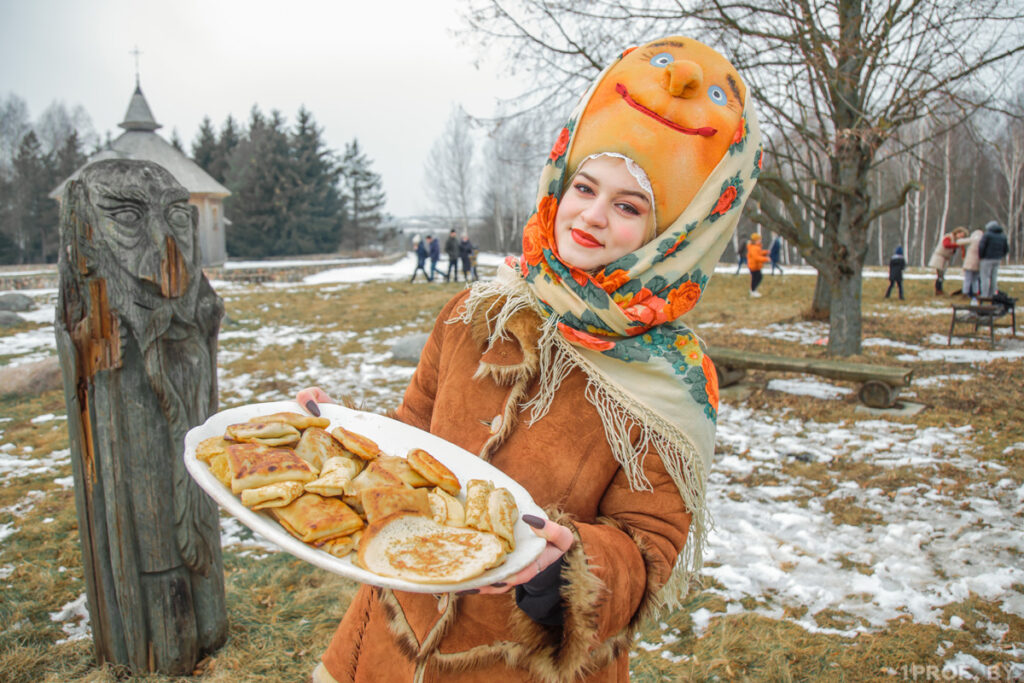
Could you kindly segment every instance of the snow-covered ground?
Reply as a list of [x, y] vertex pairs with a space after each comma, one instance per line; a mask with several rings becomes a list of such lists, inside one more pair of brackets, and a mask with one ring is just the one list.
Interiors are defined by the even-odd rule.
[[[976, 595], [996, 603], [1004, 612], [1024, 618], [1024, 595], [1010, 586], [1024, 585], [1022, 518], [1024, 514], [1024, 484], [1004, 475], [1002, 465], [980, 457], [971, 426], [925, 428], [879, 417], [848, 424], [820, 423], [783, 414], [766, 414], [724, 402], [719, 419], [717, 456], [709, 483], [709, 506], [716, 522], [707, 547], [705, 576], [715, 582], [711, 590], [725, 600], [728, 613], [753, 610], [773, 618], [789, 619], [811, 631], [851, 635], [883, 627], [888, 620], [907, 614], [916, 623], [958, 628], [957, 618], [943, 622], [942, 606]], [[970, 380], [979, 364], [997, 358], [1024, 358], [1024, 340], [1001, 337], [997, 350], [964, 349], [958, 337], [947, 347], [945, 335], [938, 334], [915, 345], [868, 338], [863, 343], [898, 346], [902, 362], [939, 361], [957, 364], [955, 372], [914, 381], [919, 387]], [[302, 371], [311, 379], [345, 387], [376, 387], [368, 403], [393, 406], [413, 369], [391, 364], [387, 353], [346, 354], [334, 367], [311, 364]], [[912, 468], [915, 482], [893, 492], [856, 481], [834, 481], [823, 494], [821, 482], [786, 473], [784, 465], [796, 459], [805, 463], [865, 463], [884, 468]], [[45, 326], [0, 339], [0, 355], [13, 365], [55, 355], [52, 324], [56, 291], [36, 291], [37, 308], [24, 316]], [[7, 419], [0, 415], [0, 476], [7, 478], [52, 471], [56, 485], [69, 486], [67, 449], [50, 453], [31, 452], [4, 437]], [[221, 364], [271, 344], [287, 345], [302, 336], [317, 335], [318, 346], [340, 347], [350, 335], [282, 326], [253, 333], [225, 329]], [[408, 278], [415, 264], [410, 257], [388, 266], [357, 265], [329, 270], [305, 279], [308, 285], [333, 288], [370, 280]], [[815, 378], [771, 379], [768, 389], [835, 400], [850, 390]], [[278, 551], [229, 518], [222, 519], [222, 539], [232, 552], [258, 555]], [[757, 334], [793, 343], [814, 344], [828, 335], [825, 324], [796, 323], [757, 329]], [[61, 623], [69, 639], [87, 636], [82, 599], [54, 607], [52, 618]], [[281, 396], [252, 395], [249, 379], [220, 368], [221, 390], [241, 401], [260, 401]], [[1024, 644], [1001, 642], [1009, 626], [991, 622], [984, 626], [1002, 653], [1024, 662]], [[15, 521], [0, 525], [0, 541], [19, 532], [17, 522], [37, 501], [31, 494], [9, 511]], [[862, 511], [871, 523], [845, 524], [835, 518], [836, 505]], [[956, 672], [970, 671], [972, 656], [952, 649], [942, 654]], [[968, 473], [975, 483], [952, 493], [950, 468]], [[813, 615], [832, 609], [846, 616], [823, 626]], [[692, 616], [698, 631], [706, 626], [713, 614], [701, 609]], [[1024, 268], [1001, 270], [1003, 280], [1024, 281]], [[226, 293], [245, 289], [245, 284], [214, 283]], [[35, 419], [40, 425], [64, 419], [62, 415], [44, 414]], [[949, 310], [939, 304], [920, 307], [925, 315]], [[0, 586], [11, 571], [0, 558]], [[501, 257], [485, 256], [482, 265], [495, 265]], [[1024, 677], [1024, 665], [1018, 664], [1009, 673]], [[643, 643], [648, 650], [663, 646], [657, 643]], [[1024, 442], [1007, 449], [1024, 451]]]

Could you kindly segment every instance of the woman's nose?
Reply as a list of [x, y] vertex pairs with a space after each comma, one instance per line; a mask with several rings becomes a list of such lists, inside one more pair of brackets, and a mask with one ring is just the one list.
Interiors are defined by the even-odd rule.
[[588, 205], [580, 214], [587, 225], [597, 227], [604, 227], [608, 221], [607, 213], [608, 209], [602, 201], [596, 200]]
[[671, 96], [685, 98], [692, 98], [700, 92], [703, 79], [702, 68], [694, 62], [686, 60], [678, 60], [666, 66], [661, 78], [661, 85]]

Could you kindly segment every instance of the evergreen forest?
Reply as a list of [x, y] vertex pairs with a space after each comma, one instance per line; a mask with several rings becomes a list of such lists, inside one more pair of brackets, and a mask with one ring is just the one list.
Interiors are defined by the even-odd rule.
[[[254, 104], [244, 125], [229, 115], [218, 128], [206, 116], [188, 150], [174, 130], [171, 142], [231, 192], [224, 205], [225, 216], [230, 222], [226, 234], [228, 254], [234, 258], [256, 258], [351, 251], [372, 247], [392, 237], [381, 176], [373, 170], [373, 163], [354, 137], [341, 155], [328, 147], [312, 113], [302, 106], [291, 125], [278, 110], [265, 114]], [[0, 98], [0, 265], [56, 262], [59, 248], [59, 204], [48, 195], [92, 156], [110, 145], [110, 139], [100, 142], [84, 112], [75, 109], [73, 117], [58, 103], [60, 125], [52, 126], [52, 108], [32, 122], [23, 101], [14, 94]]]

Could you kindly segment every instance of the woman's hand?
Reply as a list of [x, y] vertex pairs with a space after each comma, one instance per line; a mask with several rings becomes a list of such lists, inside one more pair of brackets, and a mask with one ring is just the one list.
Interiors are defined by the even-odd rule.
[[511, 577], [501, 582], [465, 592], [478, 592], [482, 594], [496, 594], [506, 592], [517, 585], [529, 582], [542, 571], [551, 565], [558, 562], [564, 553], [568, 551], [573, 544], [575, 539], [570, 529], [549, 520], [545, 520], [532, 515], [523, 515], [523, 521], [529, 525], [534, 533], [547, 541], [547, 545], [535, 561]]
[[319, 403], [336, 403], [328, 394], [318, 387], [313, 386], [305, 388], [297, 392], [295, 400], [311, 414], [317, 417], [320, 417]]

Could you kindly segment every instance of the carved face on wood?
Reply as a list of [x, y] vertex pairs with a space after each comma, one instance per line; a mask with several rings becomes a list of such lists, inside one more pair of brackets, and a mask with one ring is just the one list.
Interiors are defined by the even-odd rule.
[[[88, 202], [89, 222], [95, 232], [89, 236], [79, 236], [79, 245], [88, 261], [100, 251], [109, 251], [118, 254], [117, 264], [129, 277], [142, 283], [147, 292], [165, 298], [178, 298], [187, 291], [190, 279], [189, 266], [197, 263], [196, 238], [198, 217], [196, 208], [188, 204], [189, 193], [168, 171], [154, 163], [131, 160], [105, 160], [91, 165], [84, 170], [80, 178]], [[83, 237], [93, 243], [88, 246], [81, 243]]]

